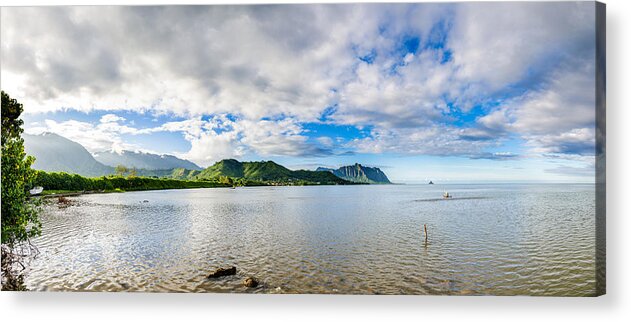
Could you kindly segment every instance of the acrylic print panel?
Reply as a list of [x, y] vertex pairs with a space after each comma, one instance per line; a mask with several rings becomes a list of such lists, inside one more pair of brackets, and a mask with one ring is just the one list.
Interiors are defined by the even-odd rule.
[[[605, 293], [605, 29], [605, 5], [593, 2], [454, 3], [196, 6], [2, 7], [2, 220], [3, 290], [55, 291], [472, 295], [595, 296]], [[33, 165], [19, 152], [35, 157]]]

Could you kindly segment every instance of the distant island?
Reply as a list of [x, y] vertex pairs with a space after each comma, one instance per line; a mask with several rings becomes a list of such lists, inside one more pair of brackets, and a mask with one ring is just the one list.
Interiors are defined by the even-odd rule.
[[117, 152], [101, 152], [93, 155], [78, 143], [53, 133], [46, 133], [41, 135], [24, 135], [25, 147], [28, 154], [36, 158], [34, 166], [38, 171], [37, 185], [48, 191], [116, 191], [184, 188], [283, 185], [338, 185], [361, 184], [391, 184], [390, 180], [379, 168], [363, 166], [357, 163], [335, 169], [320, 167], [315, 170], [291, 170], [272, 161], [253, 161], [243, 162], [233, 159], [224, 159], [204, 169], [191, 162], [169, 155], [158, 155], [149, 153], [128, 151]]

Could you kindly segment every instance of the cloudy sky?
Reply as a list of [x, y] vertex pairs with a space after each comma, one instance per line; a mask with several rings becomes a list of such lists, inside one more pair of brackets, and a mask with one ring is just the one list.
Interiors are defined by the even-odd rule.
[[25, 127], [29, 133], [54, 132], [78, 142], [92, 152], [127, 149], [172, 154], [206, 166], [226, 157], [247, 160], [274, 160], [291, 168], [335, 167], [356, 162], [381, 168], [396, 182], [421, 182], [430, 179], [448, 181], [482, 181], [486, 180], [594, 182], [595, 111], [595, 14], [593, 2], [551, 3], [377, 4], [332, 5], [114, 7], [67, 7], [1, 8], [1, 88], [25, 105]]

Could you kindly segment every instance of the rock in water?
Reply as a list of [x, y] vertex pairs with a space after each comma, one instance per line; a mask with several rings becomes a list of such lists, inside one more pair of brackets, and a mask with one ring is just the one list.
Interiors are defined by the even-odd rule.
[[243, 281], [243, 285], [246, 287], [253, 288], [258, 286], [259, 284], [259, 282], [253, 277], [248, 277]]
[[216, 278], [224, 276], [235, 275], [236, 273], [236, 267], [232, 266], [233, 267], [225, 268], [219, 268], [217, 269], [208, 276], [208, 278]]

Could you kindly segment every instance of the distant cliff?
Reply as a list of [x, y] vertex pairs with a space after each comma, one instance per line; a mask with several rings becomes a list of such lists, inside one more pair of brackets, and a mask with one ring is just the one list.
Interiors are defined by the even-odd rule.
[[391, 183], [385, 174], [379, 168], [375, 167], [366, 167], [357, 163], [353, 165], [340, 167], [339, 169], [333, 169], [321, 167], [317, 167], [316, 171], [327, 171], [332, 173], [336, 176], [343, 179], [348, 181], [360, 183], [381, 184], [389, 184]]

